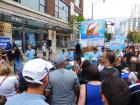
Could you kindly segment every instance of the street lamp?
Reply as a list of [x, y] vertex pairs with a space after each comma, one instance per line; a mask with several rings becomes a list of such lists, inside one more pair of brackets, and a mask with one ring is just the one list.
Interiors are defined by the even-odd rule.
[[[92, 1], [92, 20], [93, 18], [93, 5], [97, 4], [99, 1], [102, 1], [100, 0], [98, 0], [95, 2]], [[103, 3], [105, 3], [105, 0], [103, 0]]]

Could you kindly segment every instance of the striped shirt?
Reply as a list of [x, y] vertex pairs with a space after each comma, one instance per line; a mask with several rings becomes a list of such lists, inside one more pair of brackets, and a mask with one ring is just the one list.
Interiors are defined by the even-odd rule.
[[137, 84], [134, 84], [129, 87], [130, 89], [130, 101], [129, 105], [140, 105], [140, 83], [135, 83]]

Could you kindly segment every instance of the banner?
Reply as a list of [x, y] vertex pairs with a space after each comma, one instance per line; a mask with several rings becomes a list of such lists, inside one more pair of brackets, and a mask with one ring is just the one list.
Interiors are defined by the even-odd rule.
[[80, 36], [80, 43], [81, 43], [83, 47], [93, 46], [97, 46], [99, 47], [104, 46], [104, 39], [105, 25], [105, 20], [103, 19], [99, 19], [97, 20], [88, 20], [81, 23]]
[[81, 39], [80, 42], [82, 45], [82, 47], [92, 46], [96, 46], [99, 47], [104, 46], [104, 38], [92, 38], [88, 39]]
[[109, 45], [109, 48], [112, 50], [123, 50], [125, 46], [125, 44], [119, 41], [119, 40], [117, 41], [111, 41]]
[[0, 48], [4, 49], [8, 49], [10, 46], [10, 38], [0, 38]]
[[81, 35], [80, 38], [82, 39], [97, 38], [104, 38], [105, 26], [105, 20], [103, 19], [99, 19], [97, 20], [88, 20], [81, 23], [81, 27], [80, 31]]

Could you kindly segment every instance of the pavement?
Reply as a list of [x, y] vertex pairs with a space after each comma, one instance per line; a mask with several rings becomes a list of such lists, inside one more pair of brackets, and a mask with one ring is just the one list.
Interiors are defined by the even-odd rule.
[[[51, 61], [53, 61], [61, 51], [61, 49], [57, 49], [56, 51], [58, 51], [56, 53], [52, 53], [51, 57]], [[42, 58], [44, 58], [43, 55], [42, 51], [38, 51], [37, 53], [37, 57]], [[24, 53], [23, 55], [24, 63], [28, 61], [26, 56], [25, 55]], [[47, 52], [46, 54], [46, 59], [47, 61], [49, 56]]]

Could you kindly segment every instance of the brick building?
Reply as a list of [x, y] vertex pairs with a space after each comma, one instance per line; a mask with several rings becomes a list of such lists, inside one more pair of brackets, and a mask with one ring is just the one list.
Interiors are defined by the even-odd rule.
[[[83, 16], [83, 0], [0, 0], [0, 38], [3, 40], [9, 41], [7, 40], [9, 37], [10, 43], [15, 42], [18, 46], [23, 48], [24, 50], [28, 44], [32, 45], [33, 46], [38, 46], [39, 49], [43, 43], [47, 43], [47, 40], [51, 40], [52, 44], [53, 52], [56, 52], [56, 47], [63, 47], [68, 40], [71, 40], [71, 36], [69, 27], [68, 22], [70, 18], [71, 15], [82, 16]], [[4, 42], [0, 42], [0, 47], [2, 44]]]

